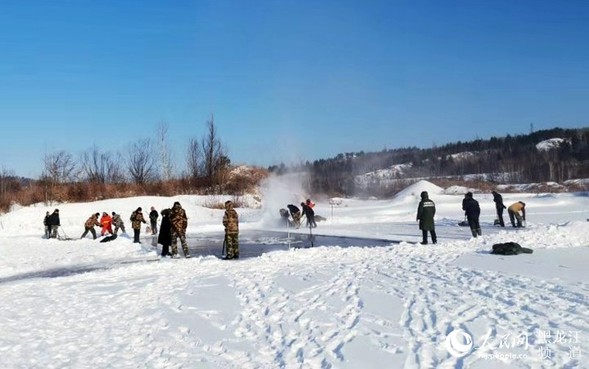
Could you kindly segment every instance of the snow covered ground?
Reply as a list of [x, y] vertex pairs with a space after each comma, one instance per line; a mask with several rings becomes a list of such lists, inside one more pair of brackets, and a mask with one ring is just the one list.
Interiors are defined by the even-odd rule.
[[[190, 236], [219, 235], [223, 211], [203, 207], [226, 199], [195, 196], [145, 197], [19, 208], [0, 216], [0, 368], [444, 368], [589, 368], [589, 287], [587, 267], [589, 260], [589, 193], [543, 194], [503, 194], [506, 206], [520, 199], [528, 203], [527, 229], [493, 227], [494, 207], [491, 194], [474, 194], [481, 204], [483, 236], [472, 240], [468, 228], [456, 226], [463, 218], [460, 189], [446, 191], [428, 182], [419, 182], [389, 200], [367, 201], [344, 199], [332, 209], [328, 199], [316, 201], [316, 213], [327, 218], [313, 233], [391, 240], [387, 247], [328, 247], [315, 243], [314, 248], [292, 248], [234, 261], [224, 261], [212, 256], [173, 260], [159, 258], [148, 237], [140, 246], [123, 236], [108, 244], [80, 238], [86, 218], [94, 212], [119, 211], [126, 221], [134, 208], [169, 207], [178, 200], [188, 212]], [[263, 194], [262, 207], [239, 208], [241, 230], [283, 230], [276, 221], [279, 207], [305, 198], [294, 190], [276, 185], [281, 191]], [[437, 206], [436, 226], [440, 242], [436, 245], [421, 245], [415, 214], [421, 190], [427, 190]], [[59, 207], [63, 231], [75, 241], [43, 240], [44, 212]], [[487, 254], [493, 244], [512, 240], [535, 250], [532, 255], [500, 256]]]

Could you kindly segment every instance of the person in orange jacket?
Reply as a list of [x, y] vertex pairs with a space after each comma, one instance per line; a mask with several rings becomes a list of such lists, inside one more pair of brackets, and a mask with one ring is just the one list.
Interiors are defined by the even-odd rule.
[[104, 236], [107, 232], [112, 235], [113, 234], [112, 225], [112, 217], [105, 212], [103, 212], [100, 222], [101, 226], [102, 226], [101, 235]]

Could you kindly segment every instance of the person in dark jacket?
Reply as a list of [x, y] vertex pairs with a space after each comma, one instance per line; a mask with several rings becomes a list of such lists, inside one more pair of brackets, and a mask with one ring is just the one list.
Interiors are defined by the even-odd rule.
[[310, 206], [305, 203], [301, 202], [302, 214], [306, 217], [307, 221], [307, 226], [311, 228], [315, 228], [317, 227], [314, 217], [315, 219], [314, 211], [311, 206]]
[[149, 215], [151, 229], [152, 235], [158, 234], [157, 233], [157, 222], [159, 214], [158, 213], [152, 205]]
[[51, 234], [50, 237], [53, 238], [57, 238], [58, 228], [60, 225], [59, 209], [55, 209], [53, 213], [49, 216], [48, 221], [51, 230]]
[[134, 232], [134, 243], [140, 243], [140, 237], [141, 223], [146, 223], [142, 213], [142, 208], [138, 207], [132, 214], [130, 218], [130, 219], [132, 223], [132, 228]]
[[225, 212], [223, 218], [222, 223], [225, 229], [225, 238], [224, 240], [226, 248], [226, 255], [223, 259], [239, 259], [239, 245], [238, 241], [239, 225], [238, 215], [234, 208], [233, 202], [229, 200], [225, 202]]
[[473, 236], [475, 239], [478, 235], [482, 235], [482, 233], [479, 222], [480, 212], [480, 207], [478, 202], [473, 197], [472, 192], [467, 192], [463, 200], [462, 204], [462, 208], [465, 212], [466, 217]]
[[49, 222], [50, 215], [49, 211], [47, 211], [43, 222], [45, 230], [45, 238], [49, 239], [51, 235], [51, 228]]
[[162, 218], [159, 230], [158, 243], [162, 245], [161, 257], [165, 257], [168, 256], [172, 257], [173, 256], [170, 252], [170, 248], [172, 241], [172, 237], [171, 224], [169, 216], [172, 211], [169, 209], [165, 209], [161, 211]]
[[416, 219], [419, 223], [419, 229], [422, 230], [422, 244], [428, 244], [428, 237], [427, 233], [430, 232], [432, 243], [435, 244], [437, 243], [437, 236], [435, 230], [434, 218], [436, 210], [435, 204], [429, 197], [427, 191], [423, 191], [420, 196], [421, 196], [421, 200], [418, 206]]
[[503, 212], [506, 207], [503, 203], [502, 195], [495, 191], [492, 191], [493, 199], [495, 203], [496, 210], [498, 222], [501, 227], [505, 227], [503, 216]]
[[301, 214], [300, 209], [296, 206], [292, 204], [288, 204], [287, 207], [290, 213], [293, 220], [293, 223], [296, 229], [300, 227], [300, 222]]

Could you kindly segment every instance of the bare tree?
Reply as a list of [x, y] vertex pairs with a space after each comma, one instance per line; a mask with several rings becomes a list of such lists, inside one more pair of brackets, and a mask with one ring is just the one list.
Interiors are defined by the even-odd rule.
[[112, 159], [109, 153], [101, 153], [99, 148], [95, 145], [92, 148], [82, 154], [81, 161], [81, 165], [82, 171], [88, 181], [100, 183], [106, 183], [107, 181], [108, 166]]
[[153, 180], [157, 178], [156, 171], [156, 164], [153, 152], [153, 146], [150, 139], [143, 139], [132, 144], [128, 153], [128, 168], [130, 176], [135, 183], [142, 184]]
[[121, 183], [125, 182], [125, 178], [126, 178], [123, 166], [122, 164], [124, 160], [121, 154], [117, 152], [114, 158], [109, 157], [109, 159], [106, 165], [106, 179], [108, 183]]
[[72, 181], [76, 170], [76, 163], [70, 153], [62, 150], [45, 156], [44, 161], [44, 167], [45, 175], [53, 184], [57, 184]]
[[20, 186], [19, 187], [17, 179], [15, 176], [13, 171], [9, 170], [3, 168], [0, 174], [0, 204], [3, 208], [5, 206], [11, 202], [10, 195], [18, 190]]
[[167, 139], [168, 135], [169, 125], [165, 122], [161, 122], [158, 126], [157, 133], [157, 137], [159, 145], [160, 153], [160, 168], [163, 180], [168, 181], [173, 177], [173, 173], [174, 169], [169, 148]]
[[200, 177], [202, 174], [202, 166], [203, 168], [202, 159], [203, 155], [198, 140], [191, 138], [189, 142], [188, 147], [186, 160], [187, 166], [188, 175], [194, 179]]
[[208, 134], [202, 139], [201, 147], [203, 152], [204, 166], [204, 174], [210, 186], [214, 187], [219, 184], [222, 179], [220, 176], [222, 170], [223, 170], [228, 166], [229, 162], [217, 133], [217, 132], [214, 122], [214, 117], [211, 115], [211, 119], [207, 121]]

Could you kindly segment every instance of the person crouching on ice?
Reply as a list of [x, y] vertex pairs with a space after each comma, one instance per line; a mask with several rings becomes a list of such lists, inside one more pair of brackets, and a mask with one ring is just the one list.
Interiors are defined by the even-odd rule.
[[[525, 207], [526, 205], [523, 201], [518, 201], [508, 207], [508, 212], [511, 223], [513, 227], [521, 228], [524, 225], [521, 223], [526, 221], [526, 211]], [[517, 225], [515, 224], [517, 220]]]
[[223, 259], [239, 259], [239, 251], [238, 236], [239, 230], [238, 219], [238, 215], [233, 206], [233, 202], [229, 200], [225, 202], [225, 211], [223, 219], [223, 225], [225, 228], [225, 235], [226, 255]]

